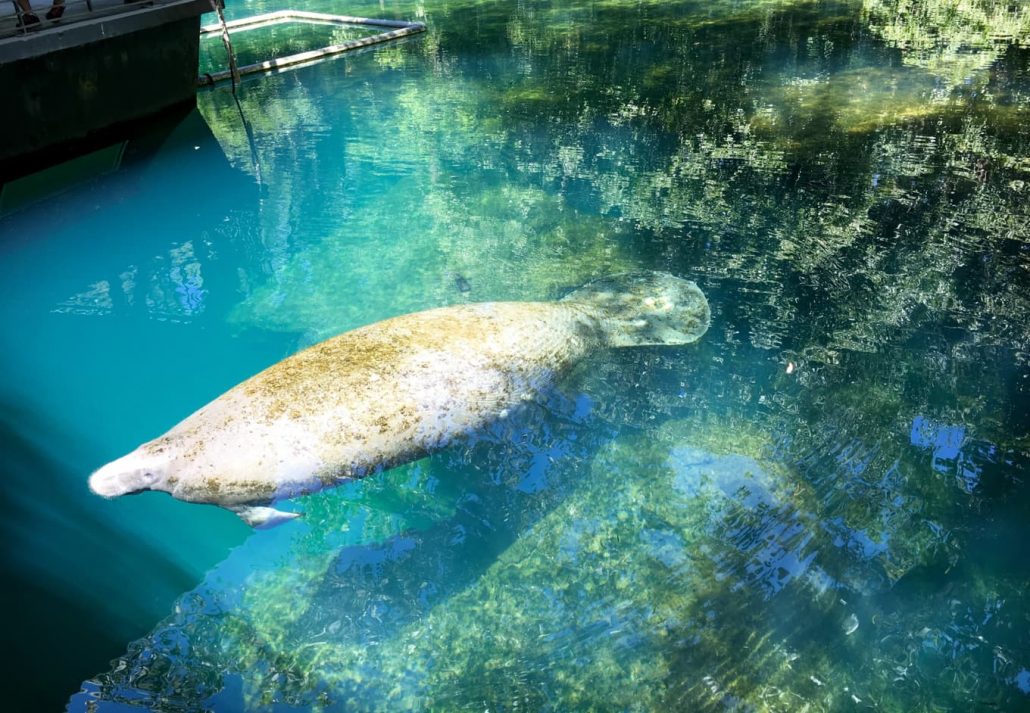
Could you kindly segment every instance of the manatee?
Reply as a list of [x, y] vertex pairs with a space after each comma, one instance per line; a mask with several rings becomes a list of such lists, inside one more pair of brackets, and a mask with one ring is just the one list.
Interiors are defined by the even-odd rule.
[[602, 348], [653, 345], [681, 345], [697, 341], [708, 328], [711, 313], [703, 292], [692, 282], [658, 271], [600, 277], [554, 302], [491, 302], [456, 305], [399, 316], [337, 335], [278, 362], [219, 396], [159, 437], [95, 471], [88, 480], [92, 492], [109, 498], [152, 490], [163, 491], [185, 502], [219, 505], [234, 512], [253, 527], [269, 527], [300, 515], [271, 508], [276, 502], [324, 489], [420, 458], [507, 415], [509, 410], [535, 397], [586, 356]]

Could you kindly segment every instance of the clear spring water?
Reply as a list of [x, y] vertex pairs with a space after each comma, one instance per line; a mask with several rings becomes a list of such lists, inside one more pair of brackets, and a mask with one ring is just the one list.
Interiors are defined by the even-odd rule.
[[[607, 710], [1011, 710], [1030, 707], [1030, 607], [1025, 544], [1030, 538], [1030, 49], [1030, 12], [1006, 2], [458, 2], [425, 3], [300, 3], [299, 9], [427, 21], [430, 31], [412, 41], [243, 83], [238, 111], [226, 87], [200, 93], [194, 115], [128, 143], [116, 170], [0, 218], [5, 570], [8, 650], [18, 652], [5, 684], [5, 707], [80, 711]], [[503, 424], [420, 462], [298, 502], [306, 518], [274, 530], [253, 533], [230, 513], [153, 493], [107, 502], [86, 491], [88, 472], [159, 433], [245, 377], [321, 338], [398, 313], [464, 301], [555, 298], [592, 276], [629, 269], [662, 269], [697, 280], [713, 305], [713, 327], [697, 346], [598, 353], [549, 397]], [[229, 6], [230, 18], [278, 8], [258, 2]]]

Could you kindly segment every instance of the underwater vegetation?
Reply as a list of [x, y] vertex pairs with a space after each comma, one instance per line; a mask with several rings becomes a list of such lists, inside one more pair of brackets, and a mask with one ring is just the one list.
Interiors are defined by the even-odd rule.
[[970, 84], [1003, 55], [1010, 44], [1025, 45], [1030, 36], [1030, 10], [1024, 4], [1000, 2], [996, 0], [940, 0], [929, 2], [916, 2], [912, 0], [864, 0], [862, 6], [863, 14], [871, 29], [889, 45], [901, 49], [904, 65], [920, 68], [955, 85]]
[[[935, 582], [932, 572], [956, 567], [967, 537], [947, 494], [925, 479], [912, 455], [894, 463], [880, 483], [852, 483], [847, 493], [835, 493], [845, 471], [883, 456], [855, 442], [832, 454], [805, 438], [789, 447], [802, 465], [796, 469], [784, 466], [784, 445], [739, 417], [696, 416], [588, 448], [573, 445], [583, 422], [561, 423], [539, 435], [471, 445], [467, 461], [497, 468], [487, 483], [455, 455], [432, 459], [312, 500], [317, 524], [271, 544], [275, 564], [240, 574], [241, 552], [181, 602], [177, 613], [86, 689], [111, 700], [141, 701], [162, 711], [224, 706], [267, 711], [279, 703], [322, 711], [384, 708], [470, 710], [503, 706], [632, 710], [717, 709], [729, 704], [766, 710], [835, 710], [846, 704], [885, 710], [933, 710], [976, 698], [1003, 706], [1023, 694], [997, 686], [1018, 673], [1012, 660], [1026, 644], [1026, 628], [988, 625], [1004, 598], [1018, 595], [1019, 577], [990, 584], [968, 560], [958, 573]], [[545, 470], [553, 486], [534, 493], [510, 480], [547, 446], [567, 458]], [[504, 529], [507, 547], [467, 560], [483, 527]], [[892, 606], [912, 595], [920, 599], [900, 613]], [[948, 518], [938, 528], [926, 527], [928, 514]], [[982, 648], [993, 653], [985, 658], [955, 655]], [[389, 509], [376, 499], [386, 495], [395, 501]], [[505, 512], [504, 522], [479, 520]], [[933, 685], [947, 675], [954, 685]]]

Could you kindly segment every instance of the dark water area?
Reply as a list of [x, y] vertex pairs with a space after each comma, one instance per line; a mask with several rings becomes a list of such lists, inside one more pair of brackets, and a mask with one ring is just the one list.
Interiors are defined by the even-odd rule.
[[[411, 41], [242, 83], [238, 108], [226, 87], [201, 92], [196, 112], [103, 175], [0, 217], [4, 496], [9, 650], [20, 651], [7, 707], [80, 711], [467, 710], [1017, 710], [1030, 708], [1030, 606], [1025, 545], [1030, 529], [1030, 10], [1004, 2], [609, 2], [304, 3], [294, 9], [426, 21], [428, 32]], [[294, 502], [305, 518], [268, 531], [251, 531], [231, 513], [151, 493], [105, 502], [85, 488], [89, 472], [159, 434], [226, 389], [305, 345], [396, 314], [473, 301], [557, 299], [595, 276], [641, 269], [666, 271], [697, 281], [712, 306], [711, 330], [694, 346], [621, 349], [594, 354], [539, 402], [429, 458]], [[323, 42], [325, 26], [251, 38], [245, 50], [256, 58]], [[230, 18], [283, 8], [254, 1], [226, 9]], [[217, 44], [202, 59], [202, 72], [220, 68]]]

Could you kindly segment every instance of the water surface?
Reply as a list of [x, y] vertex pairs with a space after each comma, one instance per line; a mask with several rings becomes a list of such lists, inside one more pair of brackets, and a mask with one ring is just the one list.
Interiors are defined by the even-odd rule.
[[[301, 3], [296, 9], [426, 21], [429, 32], [411, 41], [242, 83], [239, 108], [225, 86], [199, 94], [197, 111], [170, 130], [131, 141], [118, 170], [1, 218], [4, 441], [10, 443], [5, 527], [25, 676], [74, 710], [865, 710], [1017, 709], [1030, 705], [1030, 605], [1024, 592], [1027, 575], [1030, 354], [1030, 12], [1010, 3], [896, 2], [608, 2]], [[105, 502], [86, 491], [88, 472], [155, 435], [255, 371], [329, 335], [396, 314], [466, 301], [557, 298], [591, 277], [631, 269], [661, 269], [698, 281], [713, 307], [712, 329], [698, 345], [598, 353], [537, 405], [428, 459], [295, 503], [307, 517], [272, 531], [251, 532], [230, 513], [176, 502], [161, 493]], [[227, 8], [231, 18], [282, 8], [254, 2]]]

